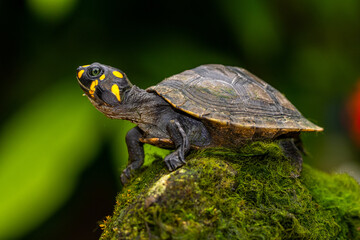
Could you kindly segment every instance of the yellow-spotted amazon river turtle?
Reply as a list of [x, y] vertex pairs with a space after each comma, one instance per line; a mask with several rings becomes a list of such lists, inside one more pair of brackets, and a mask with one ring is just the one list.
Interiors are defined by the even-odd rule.
[[135, 170], [141, 167], [144, 161], [144, 155], [143, 144], [147, 143], [161, 147], [175, 149], [172, 153], [166, 156], [164, 160], [170, 172], [185, 164], [185, 157], [191, 148], [203, 148], [220, 146], [234, 148], [251, 141], [268, 140], [278, 140], [285, 154], [300, 171], [302, 164], [301, 146], [299, 136], [300, 132], [315, 132], [324, 130], [304, 118], [301, 114], [279, 91], [246, 70], [241, 68], [214, 64], [201, 66], [183, 72], [167, 78], [158, 84], [145, 90], [131, 84], [124, 72], [113, 67], [97, 63], [89, 65], [82, 66], [77, 69], [77, 76], [79, 84], [93, 105], [109, 118], [129, 120], [137, 125], [127, 133], [126, 140], [129, 156], [129, 164], [122, 174], [121, 179], [123, 183], [127, 182]]

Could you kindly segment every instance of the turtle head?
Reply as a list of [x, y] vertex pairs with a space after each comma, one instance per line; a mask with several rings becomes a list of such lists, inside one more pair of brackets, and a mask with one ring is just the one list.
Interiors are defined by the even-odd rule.
[[125, 75], [125, 73], [118, 69], [105, 65], [98, 63], [91, 63], [93, 64], [81, 66], [77, 68], [77, 79], [80, 86], [87, 96], [93, 101], [100, 105], [104, 104], [108, 106], [117, 106], [121, 104], [122, 98], [124, 92], [132, 87], [132, 85]]

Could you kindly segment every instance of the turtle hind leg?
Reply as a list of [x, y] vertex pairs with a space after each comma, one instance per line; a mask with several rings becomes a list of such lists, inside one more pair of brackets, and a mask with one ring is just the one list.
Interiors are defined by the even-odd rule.
[[291, 160], [291, 163], [295, 168], [297, 172], [292, 174], [294, 174], [294, 177], [299, 177], [302, 170], [303, 158], [302, 159], [301, 149], [300, 151], [297, 147], [297, 143], [295, 143], [294, 139], [281, 139], [280, 141], [279, 139], [279, 144], [284, 154], [287, 158]]

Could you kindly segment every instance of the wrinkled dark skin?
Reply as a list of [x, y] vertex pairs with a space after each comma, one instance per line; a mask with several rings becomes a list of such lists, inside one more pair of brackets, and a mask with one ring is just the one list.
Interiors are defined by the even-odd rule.
[[[128, 80], [124, 72], [114, 68], [97, 63], [94, 63], [88, 66], [79, 67], [77, 76], [79, 84], [93, 105], [100, 111], [110, 118], [129, 120], [137, 125], [126, 134], [126, 143], [128, 148], [129, 160], [128, 165], [121, 175], [122, 184], [126, 184], [134, 174], [135, 170], [139, 169], [144, 164], [144, 153], [143, 144], [147, 143], [166, 148], [175, 149], [175, 151], [165, 157], [164, 161], [170, 172], [185, 164], [185, 157], [191, 148], [200, 148], [216, 146], [230, 146], [234, 143], [233, 139], [241, 139], [241, 136], [229, 131], [225, 132], [217, 128], [174, 108], [160, 96], [153, 92], [148, 92], [132, 85]], [[284, 153], [293, 159], [296, 165], [301, 169], [302, 158], [300, 153], [293, 141], [285, 139], [281, 143]], [[118, 77], [113, 74], [114, 71], [120, 72], [123, 77]], [[114, 86], [119, 89], [118, 94], [113, 90]], [[102, 80], [99, 78], [104, 75]], [[97, 80], [95, 88], [94, 84]]]

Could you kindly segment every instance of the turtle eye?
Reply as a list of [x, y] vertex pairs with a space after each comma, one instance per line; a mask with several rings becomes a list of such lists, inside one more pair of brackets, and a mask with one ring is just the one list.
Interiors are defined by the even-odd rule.
[[95, 67], [91, 69], [90, 72], [89, 72], [91, 76], [95, 77], [99, 75], [101, 73], [101, 69], [97, 67]]

